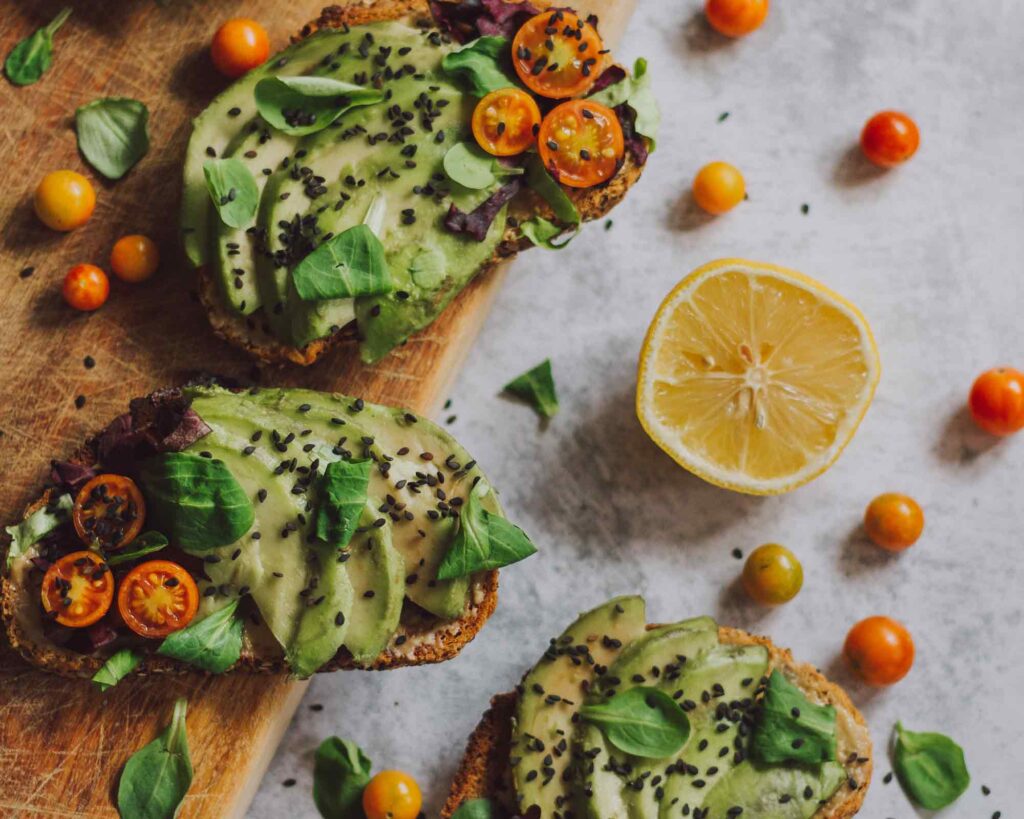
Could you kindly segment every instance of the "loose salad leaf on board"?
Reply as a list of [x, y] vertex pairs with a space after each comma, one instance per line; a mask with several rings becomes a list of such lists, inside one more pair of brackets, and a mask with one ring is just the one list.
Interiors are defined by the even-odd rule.
[[99, 99], [77, 108], [75, 118], [78, 148], [88, 163], [106, 178], [113, 180], [121, 179], [149, 150], [148, 119], [149, 113], [146, 105], [136, 99], [111, 97]]
[[215, 674], [223, 673], [237, 662], [241, 654], [243, 623], [236, 615], [239, 599], [235, 598], [222, 608], [202, 619], [194, 620], [186, 627], [167, 636], [157, 650], [159, 654], [179, 660]]
[[260, 192], [251, 172], [245, 164], [236, 158], [210, 160], [204, 163], [203, 168], [209, 194], [222, 222], [229, 227], [241, 228], [250, 224], [254, 218], [259, 204]]
[[271, 77], [260, 80], [256, 85], [254, 95], [257, 108], [261, 116], [276, 130], [295, 136], [303, 136], [323, 130], [345, 113], [354, 108], [377, 103], [384, 99], [384, 92], [378, 89], [353, 84], [329, 77], [309, 76]]
[[117, 793], [118, 810], [122, 819], [168, 819], [175, 816], [192, 782], [193, 769], [188, 745], [185, 722], [187, 703], [186, 699], [178, 699], [175, 704], [171, 723], [164, 732], [129, 758], [121, 775]]
[[91, 679], [101, 692], [105, 692], [116, 685], [133, 671], [140, 663], [141, 657], [129, 649], [121, 649], [110, 657]]
[[542, 417], [550, 419], [557, 414], [559, 407], [550, 359], [546, 359], [530, 370], [514, 379], [504, 387], [504, 391], [524, 400], [529, 403]]
[[609, 742], [622, 752], [635, 756], [659, 759], [676, 755], [690, 736], [689, 719], [678, 703], [662, 690], [646, 686], [637, 686], [616, 694], [603, 703], [582, 706], [579, 713], [581, 718], [599, 727]]
[[71, 7], [65, 7], [48, 25], [37, 30], [16, 44], [5, 60], [4, 69], [8, 80], [15, 85], [24, 86], [37, 82], [52, 65], [53, 57], [53, 37], [70, 15], [72, 11]]
[[323, 819], [365, 819], [362, 807], [362, 794], [371, 777], [372, 762], [354, 742], [333, 736], [321, 742], [315, 753], [313, 793], [314, 802]]
[[939, 733], [927, 732], [913, 732], [903, 728], [901, 722], [895, 725], [896, 739], [894, 754], [894, 766], [899, 782], [911, 800], [928, 810], [939, 810], [953, 803], [965, 792], [970, 783], [970, 777], [966, 764], [963, 749], [950, 738]]

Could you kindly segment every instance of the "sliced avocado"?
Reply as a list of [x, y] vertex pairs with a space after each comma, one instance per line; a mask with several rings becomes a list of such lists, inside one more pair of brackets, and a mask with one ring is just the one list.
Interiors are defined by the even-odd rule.
[[[322, 60], [335, 46], [330, 32], [316, 34], [293, 45], [237, 80], [210, 103], [194, 121], [184, 163], [184, 183], [180, 222], [186, 254], [193, 266], [199, 267], [210, 260], [210, 215], [214, 212], [205, 180], [203, 165], [210, 158], [219, 157], [241, 130], [257, 119], [254, 98], [254, 89], [259, 80], [272, 75], [280, 76], [302, 74]], [[237, 108], [239, 113], [231, 113]]]
[[286, 648], [286, 654], [292, 673], [299, 678], [307, 678], [335, 656], [340, 646], [350, 638], [353, 626], [353, 612], [359, 601], [346, 566], [339, 561], [337, 548], [332, 545], [318, 544], [310, 547], [316, 557], [315, 577], [318, 583], [304, 599], [305, 608], [300, 615], [297, 628]]
[[[844, 767], [837, 762], [825, 762], [818, 766], [789, 766], [765, 765], [747, 759], [720, 778], [707, 794], [703, 803], [709, 817], [739, 816], [743, 819], [810, 819], [841, 786], [847, 777]], [[743, 808], [741, 812], [728, 813], [732, 808]]]
[[526, 816], [531, 807], [538, 806], [542, 817], [565, 815], [573, 795], [570, 742], [580, 706], [594, 680], [602, 675], [623, 647], [643, 634], [645, 625], [645, 603], [640, 596], [616, 598], [593, 610], [583, 614], [558, 638], [553, 640], [542, 658], [520, 683], [512, 731], [511, 769], [520, 812]]

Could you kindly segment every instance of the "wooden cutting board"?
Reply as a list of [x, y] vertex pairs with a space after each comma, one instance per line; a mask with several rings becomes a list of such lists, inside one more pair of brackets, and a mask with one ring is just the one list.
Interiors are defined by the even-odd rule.
[[[6, 170], [0, 197], [2, 248], [0, 255], [0, 438], [0, 519], [10, 523], [40, 490], [50, 458], [65, 456], [125, 408], [129, 399], [204, 372], [274, 384], [340, 391], [430, 414], [437, 410], [484, 320], [503, 273], [497, 271], [468, 288], [439, 321], [373, 368], [358, 365], [349, 349], [335, 351], [312, 368], [257, 369], [251, 360], [214, 337], [195, 299], [193, 279], [178, 248], [176, 228], [181, 161], [192, 118], [226, 83], [213, 71], [206, 47], [219, 21], [242, 14], [260, 20], [270, 32], [274, 51], [320, 10], [317, 2], [170, 0], [164, 7], [150, 0], [121, 3], [93, 0], [75, 3], [73, 15], [57, 35], [54, 66], [37, 85], [19, 89], [0, 79], [0, 157]], [[102, 696], [87, 682], [36, 673], [0, 640], [0, 816], [113, 816], [117, 776], [127, 757], [153, 737], [168, 721], [175, 698], [189, 699], [188, 732], [196, 775], [181, 817], [243, 816], [306, 686], [279, 676], [189, 676], [129, 680]], [[130, 96], [144, 101], [150, 109], [151, 150], [119, 183], [102, 182], [77, 156], [72, 126], [75, 107], [102, 96]], [[109, 303], [93, 315], [74, 314], [60, 299], [60, 283], [69, 265], [86, 261], [105, 267], [115, 238], [139, 231], [156, 239], [164, 255], [159, 275], [141, 287], [113, 282]], [[30, 194], [44, 172], [61, 168], [75, 169], [92, 177], [99, 201], [90, 223], [68, 235], [49, 231], [34, 218]], [[63, 2], [11, 0], [0, 17], [0, 54], [57, 14]], [[589, 0], [576, 6], [601, 13], [603, 34], [614, 44], [636, 0]]]

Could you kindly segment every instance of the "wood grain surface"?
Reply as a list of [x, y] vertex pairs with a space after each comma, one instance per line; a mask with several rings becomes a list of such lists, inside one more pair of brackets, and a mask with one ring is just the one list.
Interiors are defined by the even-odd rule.
[[[312, 368], [262, 369], [215, 337], [195, 299], [195, 281], [179, 250], [176, 225], [182, 157], [192, 118], [226, 83], [213, 70], [206, 47], [219, 22], [241, 13], [264, 22], [275, 50], [320, 10], [318, 2], [210, 2], [173, 0], [162, 6], [150, 0], [92, 0], [74, 4], [74, 14], [57, 35], [54, 65], [38, 84], [20, 89], [0, 80], [0, 155], [7, 174], [0, 192], [0, 363], [0, 460], [0, 519], [12, 521], [41, 488], [51, 458], [65, 456], [124, 409], [131, 398], [204, 372], [268, 384], [341, 391], [430, 414], [437, 409], [481, 326], [504, 271], [499, 270], [471, 285], [436, 323], [374, 367], [359, 366], [350, 348], [336, 349]], [[117, 776], [126, 759], [167, 724], [175, 697], [189, 699], [188, 731], [196, 775], [181, 817], [242, 816], [306, 687], [276, 676], [185, 677], [129, 680], [102, 696], [88, 683], [36, 673], [0, 643], [0, 816], [113, 816]], [[130, 96], [144, 101], [150, 110], [151, 151], [123, 180], [103, 182], [77, 155], [73, 127], [74, 108], [101, 96]], [[67, 267], [83, 261], [106, 267], [111, 245], [122, 234], [142, 232], [158, 241], [163, 256], [160, 272], [147, 284], [132, 286], [113, 280], [109, 303], [93, 315], [74, 314], [60, 299], [60, 284]], [[33, 216], [31, 193], [43, 173], [62, 168], [77, 170], [92, 178], [99, 202], [90, 223], [68, 235], [49, 231]], [[14, 44], [60, 11], [61, 2], [9, 0], [0, 16], [0, 52], [5, 56]], [[610, 41], [625, 27], [633, 1], [577, 3], [602, 14], [602, 30]]]

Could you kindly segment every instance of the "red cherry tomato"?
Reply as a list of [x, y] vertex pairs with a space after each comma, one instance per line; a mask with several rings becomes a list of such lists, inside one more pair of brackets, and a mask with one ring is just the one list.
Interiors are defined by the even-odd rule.
[[895, 111], [883, 111], [873, 116], [865, 125], [861, 135], [861, 144], [863, 152], [870, 161], [882, 167], [891, 167], [904, 162], [912, 157], [917, 150], [920, 142], [920, 136], [916, 123], [908, 115]]
[[973, 383], [969, 399], [970, 412], [976, 423], [983, 429], [992, 435], [1005, 436], [1024, 429], [1024, 373], [1012, 368], [995, 368], [984, 373]]
[[539, 96], [557, 99], [564, 99], [581, 95], [594, 84], [604, 69], [605, 59], [603, 42], [593, 26], [568, 10], [550, 10], [536, 15], [521, 26], [514, 38], [512, 46], [514, 68], [523, 84]]
[[859, 622], [848, 633], [844, 647], [844, 654], [855, 670], [870, 685], [890, 685], [904, 678], [911, 669], [914, 659], [914, 644], [910, 634], [902, 624], [888, 617], [873, 616]]
[[257, 22], [247, 18], [235, 18], [227, 21], [216, 31], [211, 44], [211, 56], [215, 66], [219, 72], [230, 78], [237, 78], [265, 62], [269, 55], [269, 40], [266, 30]]
[[159, 265], [159, 249], [153, 240], [143, 235], [134, 234], [122, 237], [114, 245], [111, 253], [110, 266], [113, 273], [122, 281], [136, 283], [144, 281], [151, 277]]
[[94, 265], [88, 264], [80, 264], [73, 267], [68, 271], [63, 284], [62, 293], [67, 304], [77, 310], [86, 311], [94, 311], [100, 307], [106, 302], [109, 295], [109, 281], [104, 271]]
[[114, 579], [102, 557], [95, 552], [86, 550], [71, 553], [59, 559], [48, 568], [43, 580], [41, 592], [43, 608], [59, 624], [74, 628], [82, 628], [92, 625], [102, 618], [110, 608], [114, 594]]
[[924, 514], [919, 504], [912, 498], [906, 495], [897, 493], [886, 493], [874, 498], [865, 511], [864, 524], [867, 534], [874, 543], [884, 549], [895, 552], [903, 551], [911, 546], [919, 539], [924, 527]]
[[195, 581], [183, 567], [176, 563], [164, 560], [153, 560], [141, 564], [132, 569], [121, 582], [118, 594], [118, 610], [130, 629], [141, 636], [149, 638], [159, 638], [181, 629], [189, 624], [197, 612], [200, 595]]

